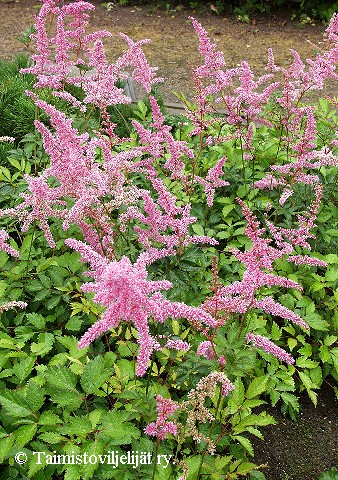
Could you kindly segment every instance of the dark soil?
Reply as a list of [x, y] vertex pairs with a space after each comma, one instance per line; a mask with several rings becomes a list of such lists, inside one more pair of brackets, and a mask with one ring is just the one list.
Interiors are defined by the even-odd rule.
[[[213, 42], [224, 52], [228, 67], [235, 67], [243, 60], [248, 61], [256, 73], [263, 74], [266, 63], [268, 46], [273, 48], [278, 65], [288, 65], [292, 57], [288, 49], [292, 48], [298, 51], [303, 59], [309, 58], [320, 50], [325, 28], [322, 24], [301, 26], [290, 20], [290, 12], [268, 18], [253, 18], [250, 24], [239, 23], [230, 18], [226, 18], [209, 13], [202, 15], [198, 13], [185, 10], [179, 12], [166, 12], [147, 8], [114, 6], [110, 12], [96, 1], [96, 11], [91, 15], [90, 30], [107, 29], [114, 35], [107, 43], [107, 50], [110, 61], [115, 58], [124, 50], [124, 43], [118, 35], [121, 30], [135, 40], [150, 38], [152, 42], [145, 50], [151, 65], [159, 67], [159, 75], [166, 79], [162, 91], [166, 102], [178, 102], [172, 91], [183, 91], [188, 97], [191, 92], [190, 69], [198, 60], [198, 43], [189, 19], [189, 15], [194, 15], [210, 33]], [[265, 429], [265, 441], [255, 441], [255, 463], [268, 465], [266, 472], [268, 480], [316, 480], [320, 472], [338, 464], [337, 454], [338, 448], [338, 411], [332, 388], [323, 388], [319, 394], [318, 405], [316, 409], [307, 397], [302, 398], [302, 411], [296, 423], [280, 415], [278, 409], [270, 410], [278, 421], [278, 425]], [[34, 23], [34, 15], [39, 7], [39, 2], [34, 0], [0, 0], [1, 21], [0, 26], [0, 58], [11, 59], [14, 54], [27, 51], [25, 47], [16, 39], [22, 31]]]
[[270, 407], [266, 409], [277, 420], [278, 424], [263, 428], [262, 431], [265, 437], [264, 441], [254, 439], [255, 463], [260, 464], [266, 464], [267, 468], [262, 469], [268, 480], [317, 480], [319, 474], [325, 470], [329, 470], [332, 466], [338, 466], [338, 415], [337, 403], [331, 387], [324, 384], [318, 395], [318, 403], [315, 407], [307, 395], [303, 395], [300, 400], [301, 410], [296, 423], [282, 415], [278, 409]]

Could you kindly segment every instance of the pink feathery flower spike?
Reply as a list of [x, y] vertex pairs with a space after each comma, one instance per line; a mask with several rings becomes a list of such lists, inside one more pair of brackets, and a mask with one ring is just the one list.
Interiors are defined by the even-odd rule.
[[266, 352], [271, 354], [280, 360], [284, 361], [288, 364], [294, 364], [295, 360], [283, 349], [274, 344], [274, 343], [263, 336], [250, 333], [249, 332], [246, 336], [247, 341], [252, 343], [254, 347], [260, 348]]
[[[137, 375], [142, 376], [146, 373], [152, 352], [157, 347], [158, 341], [150, 334], [149, 317], [158, 322], [164, 323], [167, 318], [184, 318], [215, 327], [215, 321], [210, 314], [201, 308], [193, 307], [177, 302], [171, 302], [163, 297], [160, 291], [170, 289], [171, 283], [165, 280], [159, 281], [151, 281], [147, 279], [148, 275], [146, 268], [145, 258], [142, 254], [133, 265], [127, 257], [123, 257], [118, 261], [109, 261], [104, 257], [96, 252], [89, 246], [80, 241], [73, 239], [67, 239], [66, 244], [80, 253], [84, 261], [88, 261], [92, 269], [89, 274], [94, 277], [94, 282], [87, 282], [82, 287], [82, 291], [95, 292], [94, 301], [107, 308], [100, 320], [93, 325], [80, 340], [78, 346], [82, 348], [86, 347], [103, 333], [117, 327], [121, 321], [133, 322], [138, 333], [139, 350], [137, 360]], [[187, 345], [180, 344], [181, 347]]]
[[145, 433], [151, 436], [154, 436], [161, 440], [165, 440], [168, 433], [175, 435], [177, 434], [177, 424], [173, 421], [167, 421], [168, 416], [171, 416], [180, 406], [174, 402], [171, 399], [167, 399], [158, 394], [156, 398], [158, 416], [156, 422], [153, 422], [147, 425], [145, 429]]
[[10, 255], [17, 257], [19, 256], [19, 252], [5, 242], [10, 238], [8, 233], [5, 230], [1, 229], [0, 232], [0, 251], [4, 251]]

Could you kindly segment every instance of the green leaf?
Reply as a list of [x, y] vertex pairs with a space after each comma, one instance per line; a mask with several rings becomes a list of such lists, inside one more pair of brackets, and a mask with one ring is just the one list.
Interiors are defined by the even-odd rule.
[[319, 314], [315, 313], [311, 313], [311, 314], [305, 316], [304, 319], [308, 324], [311, 328], [316, 329], [314, 330], [326, 331], [329, 329], [329, 325]]
[[26, 315], [25, 315], [29, 323], [35, 327], [40, 330], [45, 328], [46, 322], [45, 318], [40, 314], [36, 313], [26, 313]]
[[330, 346], [337, 341], [338, 337], [335, 335], [329, 335], [331, 336], [326, 336], [324, 339], [324, 345], [329, 346]]
[[308, 368], [310, 369], [315, 368], [318, 366], [318, 362], [316, 362], [307, 358], [303, 357], [299, 357], [296, 361], [296, 365], [301, 368]]
[[67, 441], [67, 437], [63, 436], [56, 432], [43, 432], [38, 438], [48, 444], [55, 444], [64, 443]]
[[90, 420], [87, 416], [76, 417], [70, 418], [69, 422], [63, 426], [59, 428], [60, 433], [64, 435], [72, 436], [85, 437], [93, 430], [92, 424]]
[[263, 472], [262, 472], [255, 470], [250, 473], [250, 479], [259, 480], [266, 480], [266, 478]]
[[59, 294], [55, 295], [55, 293], [53, 296], [47, 299], [45, 303], [45, 307], [49, 310], [51, 310], [55, 308], [60, 302], [62, 297], [63, 296]]
[[255, 378], [249, 385], [247, 390], [245, 394], [246, 399], [251, 399], [261, 394], [265, 391], [268, 378], [267, 376], [262, 376]]
[[51, 333], [46, 332], [44, 333], [40, 333], [38, 337], [38, 343], [33, 342], [31, 345], [31, 352], [42, 357], [46, 355], [53, 347], [54, 341], [54, 335]]
[[79, 480], [82, 478], [81, 475], [81, 466], [79, 465], [72, 465], [68, 466], [65, 472], [64, 479], [65, 480]]
[[59, 416], [47, 410], [43, 412], [42, 412], [40, 416], [39, 421], [38, 423], [41, 425], [51, 425], [55, 426], [63, 423]]
[[234, 384], [234, 389], [231, 394], [231, 402], [238, 406], [242, 406], [244, 402], [245, 397], [244, 394], [244, 386], [240, 379], [238, 378], [237, 378]]
[[294, 410], [298, 412], [299, 410], [299, 404], [298, 400], [296, 396], [287, 392], [282, 392], [281, 395], [281, 397], [285, 403], [291, 405]]
[[308, 392], [313, 388], [316, 387], [311, 380], [308, 374], [304, 372], [298, 372], [299, 374], [299, 376], [303, 384]]
[[15, 417], [31, 417], [32, 412], [27, 402], [17, 392], [8, 390], [2, 390], [0, 396], [0, 402], [1, 404], [9, 415]]
[[45, 401], [45, 390], [34, 381], [33, 377], [31, 380], [30, 378], [28, 385], [25, 387], [24, 392], [25, 398], [27, 402], [31, 408], [36, 414], [43, 405], [44, 405]]
[[250, 441], [250, 440], [245, 437], [238, 435], [232, 435], [232, 438], [240, 443], [245, 449], [249, 454], [250, 456], [254, 456], [254, 452], [253, 447]]
[[26, 357], [28, 358], [21, 359], [17, 362], [15, 363], [13, 367], [13, 371], [20, 381], [21, 382], [28, 377], [32, 370], [36, 359], [36, 357]]
[[194, 455], [196, 456], [190, 456], [185, 459], [185, 463], [187, 464], [189, 471], [188, 476], [188, 480], [198, 480], [197, 476], [199, 471], [201, 461], [203, 461], [202, 457], [198, 455]]
[[248, 426], [246, 429], [247, 432], [263, 440], [264, 438], [263, 434], [256, 428], [252, 426]]
[[317, 405], [317, 393], [311, 390], [309, 391], [308, 392], [309, 397], [316, 408]]
[[221, 471], [225, 466], [229, 464], [233, 457], [231, 456], [219, 456], [215, 458], [215, 468], [218, 470], [216, 471]]
[[295, 338], [288, 338], [288, 342], [287, 340], [288, 346], [291, 352], [295, 347], [296, 347], [298, 342], [297, 341]]
[[127, 412], [112, 411], [106, 414], [101, 422], [102, 426], [100, 429], [99, 437], [109, 437], [109, 442], [113, 445], [117, 445], [130, 444], [133, 438], [140, 438], [140, 432], [132, 423], [126, 422], [129, 415]]
[[322, 370], [320, 366], [310, 370], [309, 374], [312, 382], [318, 387], [320, 387], [323, 381]]
[[6, 289], [8, 285], [5, 281], [0, 281], [0, 297], [3, 297]]
[[52, 284], [50, 278], [45, 275], [44, 273], [40, 273], [38, 276], [39, 279], [45, 289], [49, 290], [51, 288]]
[[197, 224], [192, 225], [192, 229], [195, 234], [200, 236], [204, 236], [205, 234], [203, 227], [199, 224], [195, 223]]
[[28, 425], [24, 425], [18, 428], [15, 432], [15, 440], [16, 444], [18, 447], [22, 447], [32, 440], [37, 430], [37, 425], [35, 424], [32, 424]]
[[49, 395], [50, 393], [52, 401], [70, 410], [78, 408], [81, 404], [83, 400], [81, 395], [76, 388], [77, 376], [64, 366], [60, 365], [54, 365], [56, 366], [51, 366], [44, 372], [47, 382], [46, 388]]
[[338, 269], [336, 268], [330, 268], [326, 271], [325, 276], [325, 280], [329, 282], [335, 282], [338, 278]]
[[327, 254], [329, 255], [325, 255], [323, 258], [324, 261], [330, 264], [334, 264], [337, 265], [338, 263], [338, 255], [336, 254]]
[[43, 262], [38, 265], [37, 269], [37, 273], [39, 273], [48, 268], [52, 266], [54, 266], [59, 265], [54, 257], [49, 257], [51, 258], [48, 258]]
[[222, 210], [222, 215], [224, 219], [227, 219], [229, 213], [235, 208], [235, 204], [231, 204], [229, 205], [225, 205]]
[[101, 356], [97, 356], [92, 360], [84, 367], [80, 382], [83, 389], [86, 394], [92, 393], [96, 391], [111, 375], [111, 370], [106, 367], [104, 360]]
[[324, 362], [331, 362], [331, 355], [328, 346], [324, 345], [323, 344], [320, 348], [320, 351], [319, 356], [323, 363]]
[[274, 322], [273, 321], [271, 328], [271, 337], [273, 341], [279, 340], [281, 338], [282, 332], [278, 325]]
[[250, 462], [246, 462], [239, 465], [236, 471], [237, 474], [244, 475], [249, 473], [256, 468], [256, 464]]
[[0, 442], [0, 464], [2, 464], [7, 457], [8, 459], [8, 457], [10, 453], [14, 442], [15, 436], [14, 434], [9, 434], [8, 436], [1, 439]]
[[298, 353], [299, 353], [304, 357], [308, 357], [312, 356], [312, 346], [308, 343], [299, 349]]
[[329, 470], [324, 472], [319, 475], [318, 480], [338, 480], [338, 470], [335, 468], [337, 467], [333, 467]]
[[79, 331], [83, 322], [83, 319], [80, 318], [82, 317], [74, 316], [73, 317], [69, 319], [65, 326], [66, 329], [72, 331]]

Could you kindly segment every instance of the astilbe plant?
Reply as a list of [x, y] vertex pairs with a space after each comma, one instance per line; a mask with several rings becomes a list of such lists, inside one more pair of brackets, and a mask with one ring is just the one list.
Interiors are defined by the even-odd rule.
[[[37, 45], [32, 67], [23, 70], [36, 75], [35, 92], [27, 92], [37, 106], [50, 117], [50, 127], [37, 120], [35, 126], [41, 136], [51, 164], [36, 177], [26, 175], [27, 193], [22, 194], [23, 201], [16, 206], [2, 210], [1, 216], [15, 216], [22, 224], [22, 232], [37, 222], [52, 249], [56, 245], [50, 222], [60, 221], [65, 231], [75, 224], [82, 239], [68, 238], [65, 243], [80, 254], [82, 261], [90, 264], [89, 281], [82, 286], [82, 291], [94, 293], [93, 301], [106, 308], [101, 317], [83, 336], [78, 345], [81, 349], [124, 322], [135, 326], [138, 346], [136, 376], [150, 375], [149, 364], [157, 353], [166, 349], [180, 350], [208, 362], [209, 373], [202, 375], [184, 398], [174, 400], [157, 395], [157, 419], [146, 426], [145, 433], [156, 438], [157, 445], [169, 435], [178, 437], [178, 449], [189, 437], [201, 445], [200, 474], [207, 454], [214, 454], [229, 433], [228, 425], [230, 416], [225, 399], [234, 389], [235, 384], [221, 338], [232, 325], [237, 325], [241, 348], [248, 349], [248, 343], [290, 365], [295, 361], [287, 351], [256, 331], [250, 322], [251, 314], [257, 311], [289, 321], [307, 331], [309, 327], [300, 316], [274, 299], [271, 292], [286, 288], [302, 290], [300, 283], [273, 272], [277, 261], [285, 259], [297, 265], [326, 266], [325, 262], [308, 254], [322, 194], [319, 176], [308, 172], [323, 165], [337, 165], [337, 159], [329, 150], [316, 151], [316, 127], [313, 106], [301, 106], [300, 101], [307, 91], [322, 88], [325, 79], [336, 75], [338, 17], [333, 18], [327, 32], [332, 45], [328, 52], [308, 62], [308, 70], [296, 53], [289, 69], [276, 67], [270, 50], [267, 74], [257, 80], [246, 61], [234, 69], [227, 69], [222, 53], [216, 50], [203, 27], [193, 18], [192, 23], [198, 35], [203, 63], [192, 72], [196, 87], [195, 106], [185, 112], [192, 125], [191, 142], [176, 139], [151, 92], [152, 85], [160, 81], [140, 48], [149, 40], [134, 42], [124, 34], [128, 49], [111, 65], [104, 54], [103, 39], [111, 34], [105, 31], [87, 34], [88, 11], [95, 7], [82, 0], [69, 5], [51, 0], [43, 0], [40, 12], [36, 18], [36, 32], [32, 36]], [[229, 184], [223, 172], [228, 160], [224, 154], [209, 168], [203, 170], [201, 160], [205, 151], [229, 142], [240, 142], [243, 165], [254, 161], [254, 126], [258, 123], [272, 129], [277, 122], [283, 129], [281, 143], [289, 154], [288, 163], [271, 165], [271, 173], [253, 183], [253, 187], [278, 191], [279, 199], [276, 212], [291, 200], [295, 184], [313, 187], [314, 199], [297, 217], [298, 227], [290, 228], [275, 224], [263, 214], [264, 227], [244, 200], [237, 199], [247, 224], [245, 234], [252, 245], [244, 251], [231, 247], [231, 252], [244, 268], [242, 279], [231, 282], [219, 277], [216, 256], [213, 262], [211, 294], [198, 307], [170, 300], [162, 293], [171, 289], [173, 283], [165, 279], [152, 279], [151, 274], [166, 258], [179, 260], [189, 246], [217, 246], [218, 242], [208, 235], [196, 235], [191, 231], [198, 219], [191, 213], [194, 196], [204, 190], [203, 200], [212, 209], [218, 188], [226, 189]], [[134, 138], [119, 138], [106, 108], [131, 102], [117, 82], [125, 79], [129, 68], [133, 80], [141, 85], [149, 96], [152, 118], [148, 124], [133, 120]], [[94, 135], [79, 131], [65, 114], [38, 97], [40, 87], [48, 87], [85, 118], [90, 109], [98, 108], [101, 115], [101, 125]], [[197, 344], [155, 333], [157, 325], [169, 325], [174, 318], [196, 333]], [[18, 252], [6, 243], [8, 234], [1, 229], [0, 248], [13, 255]], [[69, 86], [81, 87], [83, 94], [79, 99], [68, 91]], [[183, 469], [186, 479], [187, 463], [178, 456], [174, 459]], [[48, 25], [56, 22], [54, 36], [48, 36]], [[272, 97], [280, 109], [268, 111]], [[132, 244], [135, 252], [129, 255], [128, 249]], [[283, 74], [283, 82], [274, 76]]]

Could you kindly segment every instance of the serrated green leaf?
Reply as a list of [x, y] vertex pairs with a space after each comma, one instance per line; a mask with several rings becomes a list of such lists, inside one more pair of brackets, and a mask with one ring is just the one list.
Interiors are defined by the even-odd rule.
[[36, 413], [37, 413], [40, 408], [44, 405], [45, 401], [45, 390], [32, 379], [30, 379], [28, 385], [25, 387], [24, 392], [25, 398], [31, 409]]
[[80, 382], [83, 389], [86, 394], [92, 393], [96, 391], [111, 375], [111, 370], [106, 367], [104, 360], [101, 356], [97, 356], [87, 364], [84, 367]]
[[35, 313], [26, 313], [26, 315], [25, 315], [29, 323], [38, 329], [40, 329], [40, 330], [45, 328], [46, 323], [45, 316], [44, 318], [41, 314]]
[[185, 463], [186, 463], [189, 469], [188, 478], [188, 480], [198, 480], [197, 476], [200, 466], [201, 461], [203, 461], [202, 457], [198, 455], [194, 455], [196, 456], [190, 456], [185, 459]]
[[81, 475], [81, 465], [69, 465], [65, 471], [64, 480], [79, 480], [82, 478]]
[[38, 438], [43, 441], [49, 444], [54, 445], [52, 444], [64, 443], [68, 440], [66, 436], [61, 435], [57, 432], [42, 432], [44, 433], [40, 434]]
[[324, 339], [324, 345], [329, 346], [330, 346], [336, 342], [338, 338], [336, 335], [329, 335], [331, 336], [326, 336]]
[[69, 421], [59, 428], [60, 433], [64, 435], [73, 436], [86, 437], [93, 429], [92, 424], [90, 420], [87, 416], [82, 416], [80, 417], [74, 417], [69, 419]]
[[54, 341], [54, 336], [53, 334], [48, 332], [43, 332], [45, 333], [40, 333], [38, 337], [38, 343], [33, 342], [31, 345], [31, 352], [37, 355], [42, 357], [46, 355], [53, 347]]
[[254, 414], [247, 415], [246, 417], [242, 418], [240, 422], [234, 427], [234, 433], [241, 433], [245, 431], [247, 426], [265, 426], [269, 425], [274, 424], [277, 422], [275, 420], [271, 415], [265, 414], [265, 412], [258, 415]]
[[9, 338], [1, 338], [0, 341], [0, 348], [3, 348], [16, 350], [17, 348], [16, 344], [15, 344], [13, 339]]
[[0, 297], [3, 297], [6, 289], [8, 285], [6, 282], [1, 280], [0, 283]]
[[103, 418], [101, 423], [102, 427], [100, 429], [99, 437], [106, 438], [108, 437], [111, 444], [116, 445], [130, 444], [133, 438], [140, 438], [140, 431], [131, 423], [127, 421], [129, 415], [127, 412], [113, 411], [106, 414]]
[[310, 357], [312, 354], [312, 346], [308, 343], [299, 349], [298, 353], [302, 355], [304, 357]]
[[338, 255], [334, 254], [327, 254], [329, 255], [325, 255], [323, 258], [324, 261], [330, 264], [338, 264]]
[[262, 376], [255, 378], [249, 385], [247, 390], [245, 394], [246, 399], [251, 399], [261, 394], [265, 391], [268, 378], [267, 376]]
[[15, 442], [18, 447], [22, 447], [26, 445], [29, 441], [31, 441], [35, 434], [37, 430], [37, 425], [35, 424], [32, 424], [28, 425], [24, 425], [18, 428], [15, 432]]
[[35, 301], [39, 301], [43, 300], [50, 295], [50, 291], [47, 289], [42, 289], [35, 295], [34, 299]]
[[256, 464], [250, 462], [246, 462], [241, 464], [237, 467], [236, 473], [241, 475], [245, 475], [247, 474], [256, 468]]
[[264, 473], [257, 470], [250, 472], [250, 479], [259, 480], [266, 480]]
[[299, 357], [296, 361], [296, 365], [301, 368], [308, 368], [310, 369], [315, 368], [318, 366], [318, 362], [316, 362], [307, 358], [303, 357]]
[[261, 439], [264, 439], [264, 437], [262, 433], [256, 428], [252, 426], [248, 426], [246, 429], [247, 432]]
[[234, 389], [231, 394], [231, 402], [235, 404], [237, 406], [242, 406], [245, 398], [244, 391], [244, 386], [240, 379], [239, 378], [235, 381], [234, 385]]
[[281, 397], [286, 404], [290, 404], [294, 410], [298, 412], [299, 410], [299, 403], [297, 397], [294, 395], [286, 392], [282, 392], [281, 395]]
[[77, 376], [64, 366], [60, 365], [53, 366], [49, 366], [47, 370], [44, 373], [47, 383], [46, 387], [47, 393], [51, 395], [52, 401], [62, 406], [67, 407], [68, 410], [76, 409], [80, 406], [83, 400], [81, 395], [76, 388]]
[[54, 294], [53, 296], [47, 299], [45, 303], [45, 307], [49, 310], [51, 310], [55, 308], [60, 302], [62, 298], [62, 295], [58, 294]]
[[282, 334], [282, 332], [278, 325], [274, 322], [273, 321], [271, 328], [271, 337], [273, 341], [279, 340], [281, 338]]
[[309, 373], [311, 380], [317, 387], [320, 387], [323, 381], [322, 370], [320, 366], [317, 367], [312, 369], [311, 369]]
[[309, 376], [306, 372], [298, 372], [299, 374], [299, 376], [303, 384], [308, 392], [313, 388], [317, 386], [313, 384]]
[[215, 468], [219, 471], [229, 464], [233, 457], [228, 455], [229, 456], [219, 456], [215, 458]]
[[36, 358], [37, 357], [29, 357], [21, 359], [19, 361], [14, 364], [13, 369], [14, 374], [17, 376], [20, 381], [21, 382], [28, 377], [32, 370], [33, 369]]
[[288, 342], [287, 340], [288, 346], [291, 352], [295, 347], [296, 347], [298, 342], [297, 341], [295, 338], [288, 338]]
[[14, 442], [15, 436], [14, 434], [9, 434], [8, 436], [1, 439], [0, 442], [0, 464], [3, 464], [4, 460], [8, 457], [11, 451]]
[[315, 313], [311, 313], [311, 314], [305, 316], [304, 319], [307, 322], [310, 327], [316, 330], [323, 331], [327, 331], [329, 327], [329, 325], [319, 314]]
[[75, 391], [65, 390], [55, 391], [51, 393], [51, 400], [55, 403], [62, 407], [65, 407], [66, 410], [71, 411], [75, 410], [80, 407], [83, 402], [82, 397], [79, 392]]
[[323, 344], [320, 348], [320, 351], [319, 356], [323, 363], [324, 362], [331, 362], [331, 355], [328, 346], [324, 345]]
[[330, 268], [326, 271], [325, 276], [325, 280], [329, 282], [335, 282], [338, 278], [338, 269], [336, 268]]
[[196, 223], [197, 224], [192, 225], [192, 229], [195, 234], [200, 236], [204, 236], [205, 234], [204, 230], [202, 226], [200, 224]]
[[51, 425], [55, 426], [63, 423], [59, 416], [47, 410], [47, 411], [41, 413], [38, 424], [39, 423], [41, 425]]
[[84, 321], [80, 318], [82, 317], [74, 316], [73, 317], [69, 319], [65, 326], [66, 329], [72, 331], [79, 331], [83, 322]]
[[172, 323], [172, 328], [174, 335], [178, 336], [180, 332], [180, 325], [178, 321], [174, 319], [173, 319], [171, 323]]
[[313, 403], [316, 408], [317, 405], [317, 401], [318, 401], [317, 397], [317, 393], [312, 390], [308, 391], [308, 393], [309, 397]]
[[240, 443], [245, 449], [249, 454], [250, 456], [254, 456], [254, 452], [253, 447], [249, 439], [240, 435], [233, 435], [232, 438]]
[[52, 266], [54, 266], [59, 265], [54, 257], [49, 257], [51, 258], [48, 258], [44, 261], [39, 264], [37, 268], [37, 273], [39, 273], [43, 271]]
[[8, 390], [2, 390], [0, 396], [0, 402], [6, 411], [10, 416], [21, 418], [23, 417], [27, 417], [31, 416], [32, 412], [27, 402], [16, 392]]
[[229, 213], [235, 208], [235, 204], [231, 204], [229, 205], [225, 205], [222, 210], [222, 215], [224, 219], [227, 219]]
[[44, 288], [49, 290], [50, 289], [52, 285], [51, 281], [49, 277], [43, 273], [40, 273], [38, 276], [39, 279]]

